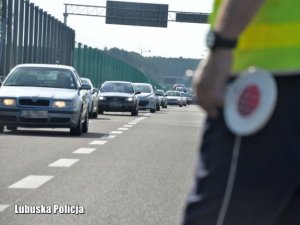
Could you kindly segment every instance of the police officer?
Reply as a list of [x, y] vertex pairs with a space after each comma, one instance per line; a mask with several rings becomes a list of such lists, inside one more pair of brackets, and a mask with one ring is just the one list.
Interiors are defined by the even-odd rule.
[[[293, 225], [300, 224], [300, 99], [300, 0], [215, 0], [214, 12], [211, 17], [211, 31], [208, 35], [208, 45], [211, 51], [205, 63], [201, 65], [196, 75], [195, 84], [199, 103], [208, 113], [205, 130], [199, 156], [198, 166], [195, 175], [195, 185], [189, 196], [183, 220], [183, 225], [219, 225], [223, 224], [232, 225]], [[251, 66], [255, 66], [266, 69], [272, 73], [275, 79], [278, 91], [278, 97], [274, 113], [266, 126], [256, 133], [241, 140], [236, 173], [232, 185], [230, 198], [225, 198], [230, 176], [230, 167], [232, 163], [235, 135], [228, 130], [223, 120], [222, 111], [224, 100], [224, 90], [229, 78], [234, 77]]]

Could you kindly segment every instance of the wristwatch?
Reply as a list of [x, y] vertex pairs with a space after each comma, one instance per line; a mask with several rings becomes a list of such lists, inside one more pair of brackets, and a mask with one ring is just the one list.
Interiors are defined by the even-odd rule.
[[207, 47], [212, 51], [216, 50], [217, 49], [223, 48], [224, 49], [232, 49], [236, 47], [237, 45], [238, 40], [236, 39], [228, 39], [223, 37], [218, 33], [214, 31], [210, 31], [207, 36], [206, 43], [207, 41]]

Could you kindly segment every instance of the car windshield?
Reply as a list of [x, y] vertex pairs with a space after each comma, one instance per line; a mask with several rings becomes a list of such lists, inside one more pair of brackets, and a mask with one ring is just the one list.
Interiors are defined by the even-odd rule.
[[166, 95], [169, 96], [180, 96], [180, 92], [175, 92], [171, 91], [173, 92], [167, 92]]
[[157, 90], [156, 93], [156, 95], [160, 96], [164, 96], [164, 92], [160, 90]]
[[152, 93], [152, 89], [150, 85], [144, 84], [135, 84], [135, 86], [139, 92], [140, 91], [142, 93]]
[[3, 85], [6, 86], [19, 86], [40, 87], [59, 88], [76, 89], [74, 78], [72, 72], [66, 69], [53, 68], [35, 67], [19, 67], [14, 70], [9, 76]]
[[134, 93], [134, 89], [132, 85], [128, 83], [118, 83], [108, 82], [103, 84], [100, 90], [102, 92], [112, 92], [129, 93]]

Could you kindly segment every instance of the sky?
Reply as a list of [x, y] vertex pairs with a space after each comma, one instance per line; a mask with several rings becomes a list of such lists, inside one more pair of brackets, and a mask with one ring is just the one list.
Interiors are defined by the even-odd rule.
[[[99, 17], [90, 17], [69, 15], [67, 25], [76, 31], [76, 41], [94, 48], [104, 49], [105, 47], [110, 48], [116, 47], [122, 49], [139, 53], [146, 57], [151, 56], [194, 58], [200, 59], [205, 57], [207, 50], [205, 43], [205, 38], [209, 28], [209, 24], [199, 24], [171, 22], [168, 23], [168, 28], [159, 28], [135, 26], [130, 26], [105, 24], [105, 18]], [[197, 12], [206, 13], [210, 13], [212, 9], [213, 0], [126, 0], [126, 1], [146, 3], [169, 4], [169, 11]], [[106, 0], [30, 0], [30, 1], [61, 21], [63, 21], [63, 15], [65, 7], [64, 3], [89, 5], [106, 6]]]

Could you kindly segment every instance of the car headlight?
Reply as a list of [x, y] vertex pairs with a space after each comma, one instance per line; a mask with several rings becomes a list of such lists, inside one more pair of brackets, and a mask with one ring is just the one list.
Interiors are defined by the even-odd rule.
[[100, 95], [99, 100], [104, 101], [102, 100], [106, 100], [106, 97], [102, 96], [101, 97]]
[[126, 99], [127, 101], [132, 102], [134, 100], [132, 99], [134, 98], [130, 97]]
[[16, 106], [16, 99], [10, 98], [5, 98], [7, 99], [2, 99], [2, 104], [5, 106], [12, 106], [10, 107]]
[[54, 101], [52, 105], [53, 108], [65, 108], [73, 106], [71, 105], [73, 104], [69, 101]]

